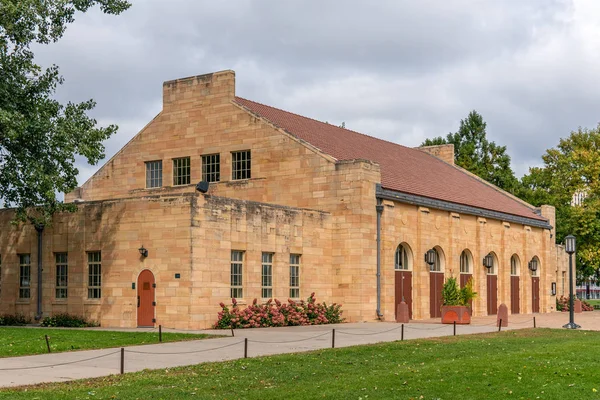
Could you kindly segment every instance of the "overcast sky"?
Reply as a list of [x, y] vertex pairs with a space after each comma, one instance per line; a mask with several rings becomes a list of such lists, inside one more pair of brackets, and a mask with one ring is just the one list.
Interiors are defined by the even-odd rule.
[[[348, 128], [408, 146], [417, 146], [426, 138], [454, 132], [470, 110], [476, 109], [488, 124], [488, 138], [507, 147], [516, 172], [520, 177], [531, 166], [541, 164], [541, 155], [577, 126], [594, 127], [600, 120], [600, 0], [487, 0], [295, 1], [133, 0], [133, 7], [119, 16], [104, 15], [98, 10], [79, 15], [58, 44], [34, 48], [41, 65], [59, 64], [65, 83], [58, 91], [59, 100], [83, 101], [93, 97], [98, 104], [93, 114], [102, 125], [119, 124], [119, 132], [106, 143], [107, 160], [161, 110], [162, 81], [227, 69], [236, 70], [236, 95], [339, 125], [343, 120]], [[78, 163], [80, 185], [99, 167]]]

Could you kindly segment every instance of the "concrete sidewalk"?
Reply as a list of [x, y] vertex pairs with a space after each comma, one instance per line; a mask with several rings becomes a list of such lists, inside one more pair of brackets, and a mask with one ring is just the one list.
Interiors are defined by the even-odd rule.
[[[236, 330], [235, 337], [230, 337], [193, 341], [126, 347], [125, 352], [125, 373], [149, 369], [157, 369], [244, 358], [244, 339], [248, 339], [248, 357], [299, 352], [328, 348], [332, 346], [333, 329], [335, 329], [335, 347], [342, 347], [400, 340], [402, 332], [401, 324], [374, 322], [316, 326], [267, 328]], [[121, 350], [108, 349], [49, 354], [0, 359], [0, 387], [27, 385], [45, 382], [57, 382], [119, 374], [120, 368]], [[404, 340], [453, 335], [453, 326], [440, 324], [439, 319], [414, 322], [404, 325]], [[474, 318], [472, 325], [457, 325], [457, 335], [491, 332], [497, 331], [495, 316]], [[537, 327], [559, 328], [568, 321], [568, 313], [535, 314]], [[585, 329], [600, 330], [600, 312], [589, 312], [576, 315], [576, 321]], [[509, 329], [533, 328], [533, 315], [510, 316]], [[200, 331], [222, 335], [230, 331]], [[176, 330], [164, 329], [170, 333]], [[118, 329], [125, 331], [134, 329]]]

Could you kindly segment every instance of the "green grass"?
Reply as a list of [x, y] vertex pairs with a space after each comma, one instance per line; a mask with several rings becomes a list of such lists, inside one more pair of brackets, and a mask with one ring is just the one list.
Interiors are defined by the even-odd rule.
[[[159, 343], [158, 332], [123, 332], [76, 329], [36, 328], [6, 327], [0, 327], [0, 357], [9, 357], [48, 353], [44, 335], [48, 335], [52, 352], [61, 352], [79, 350], [97, 349], [155, 343]], [[163, 342], [202, 339], [214, 336], [204, 335], [196, 335], [180, 333], [162, 333]]]
[[0, 399], [190, 399], [317, 399], [492, 399], [598, 399], [600, 392], [600, 369], [596, 367], [600, 352], [600, 332], [530, 329], [489, 334], [398, 342], [338, 349], [331, 349], [299, 354], [283, 355], [142, 372], [67, 383], [49, 384], [17, 390], [0, 390]]
[[595, 305], [600, 305], [600, 300], [598, 299], [594, 299], [592, 300], [584, 300], [587, 301], [590, 305], [594, 306]]

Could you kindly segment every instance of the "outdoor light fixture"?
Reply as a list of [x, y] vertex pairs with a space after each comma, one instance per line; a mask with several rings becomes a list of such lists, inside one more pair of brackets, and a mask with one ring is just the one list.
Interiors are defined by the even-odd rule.
[[572, 235], [568, 235], [565, 239], [565, 249], [569, 256], [569, 309], [570, 319], [569, 323], [563, 326], [563, 328], [572, 329], [576, 329], [582, 327], [574, 322], [574, 306], [573, 283], [573, 264], [572, 257], [576, 250], [576, 238]]
[[483, 259], [483, 264], [486, 268], [490, 269], [493, 267], [494, 263], [494, 258], [492, 254], [490, 253], [488, 253]]
[[435, 250], [433, 249], [431, 249], [427, 251], [424, 256], [425, 262], [431, 266], [434, 264], [435, 264], [436, 258], [437, 255]]
[[143, 245], [138, 249], [142, 257], [147, 257], [148, 255], [148, 251]]
[[537, 270], [538, 266], [538, 262], [537, 258], [534, 257], [528, 264], [528, 268], [533, 272], [534, 272]]

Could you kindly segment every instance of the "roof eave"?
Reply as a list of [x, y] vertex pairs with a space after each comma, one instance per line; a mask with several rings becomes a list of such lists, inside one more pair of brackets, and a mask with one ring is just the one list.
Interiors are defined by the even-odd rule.
[[547, 220], [541, 220], [519, 216], [502, 212], [484, 209], [476, 207], [454, 203], [442, 200], [429, 198], [382, 188], [381, 184], [376, 184], [376, 198], [398, 201], [404, 203], [433, 208], [447, 211], [472, 215], [480, 217], [488, 218], [530, 226], [549, 230], [553, 228]]

